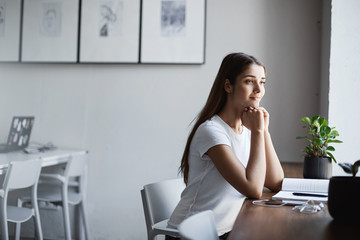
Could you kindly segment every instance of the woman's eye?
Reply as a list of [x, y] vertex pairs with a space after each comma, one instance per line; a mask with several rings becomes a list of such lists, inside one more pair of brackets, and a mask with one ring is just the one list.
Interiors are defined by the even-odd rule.
[[250, 80], [245, 80], [245, 83], [252, 83], [254, 81]]
[[261, 81], [261, 84], [264, 85], [267, 83], [265, 81]]

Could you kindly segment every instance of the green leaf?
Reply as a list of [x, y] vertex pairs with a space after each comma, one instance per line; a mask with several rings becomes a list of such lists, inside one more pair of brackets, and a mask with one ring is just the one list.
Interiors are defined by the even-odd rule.
[[316, 121], [312, 123], [313, 126], [319, 128], [320, 126], [319, 122], [317, 121]]
[[323, 126], [328, 126], [328, 122], [326, 121], [324, 117], [321, 117], [319, 120], [320, 125]]
[[320, 136], [323, 138], [327, 136], [325, 131], [320, 131]]
[[307, 133], [311, 135], [314, 135], [316, 130], [314, 129], [309, 129], [309, 131]]
[[320, 132], [325, 134], [326, 136], [330, 134], [331, 132], [331, 128], [327, 126], [322, 126], [321, 125]]
[[310, 146], [306, 146], [306, 149], [305, 147], [304, 151], [306, 154], [311, 156], [312, 154], [313, 156], [313, 150]]
[[338, 140], [328, 140], [328, 143], [341, 143], [344, 141]]
[[360, 160], [358, 160], [353, 164], [358, 167], [360, 166]]
[[343, 168], [343, 170], [347, 173], [352, 173], [352, 164], [348, 163], [339, 163], [338, 165]]
[[320, 116], [316, 115], [312, 117], [311, 122], [313, 124], [315, 124], [313, 123], [319, 119], [319, 117]]
[[353, 177], [355, 177], [358, 171], [358, 169], [360, 165], [360, 160], [358, 160], [353, 164], [352, 169]]
[[328, 154], [334, 162], [337, 163], [336, 159], [335, 158], [332, 153], [328, 152], [326, 152], [327, 156]]
[[311, 125], [311, 121], [309, 117], [303, 117], [302, 119], [301, 117], [301, 122], [307, 123], [307, 124]]
[[335, 148], [333, 146], [329, 146], [325, 149], [328, 151], [335, 151]]
[[314, 145], [316, 146], [320, 146], [324, 143], [323, 142], [320, 138], [314, 138], [313, 141]]
[[330, 133], [333, 134], [336, 136], [339, 136], [339, 134], [337, 130], [334, 130]]

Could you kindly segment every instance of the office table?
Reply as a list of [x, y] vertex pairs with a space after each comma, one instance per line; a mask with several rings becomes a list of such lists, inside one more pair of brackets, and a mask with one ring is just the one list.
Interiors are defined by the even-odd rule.
[[11, 161], [22, 161], [41, 158], [43, 161], [42, 166], [45, 167], [52, 166], [58, 164], [64, 163], [66, 157], [72, 154], [86, 154], [87, 152], [86, 150], [72, 149], [58, 149], [50, 150], [43, 152], [28, 154], [27, 154], [21, 151], [12, 152], [8, 153], [0, 153], [0, 174], [3, 174], [6, 170], [8, 166]]
[[[228, 240], [301, 240], [360, 240], [360, 230], [359, 226], [356, 227], [347, 225], [336, 221], [330, 216], [326, 204], [324, 209], [319, 212], [311, 214], [306, 214], [291, 210], [293, 206], [284, 206], [276, 208], [257, 206], [252, 204], [252, 200], [246, 199], [238, 215]], [[264, 199], [270, 199], [274, 193], [265, 190], [262, 197]], [[297, 171], [296, 176], [288, 175], [289, 170], [284, 168], [285, 177], [301, 177], [301, 173]], [[356, 205], [358, 200], [354, 200]], [[301, 169], [301, 165], [297, 166]]]
[[[70, 155], [86, 154], [89, 152], [85, 150], [73, 149], [57, 148], [59, 149], [49, 150], [42, 152], [29, 154], [19, 151], [8, 153], [0, 153], [0, 187], [5, 174], [7, 169], [10, 162], [15, 161], [24, 161], [33, 159], [37, 159], [42, 158], [42, 167], [50, 167], [59, 164], [65, 163], [68, 158], [66, 158]], [[49, 233], [51, 228], [56, 224], [63, 224], [59, 220], [55, 220], [51, 219], [51, 221], [46, 222], [42, 222], [43, 226], [43, 232], [45, 227]], [[84, 196], [86, 196], [87, 186], [87, 171], [85, 171], [84, 180]], [[45, 219], [49, 219], [49, 215], [44, 214]], [[73, 220], [73, 229], [75, 229], [75, 220]], [[50, 238], [58, 236], [53, 236], [50, 231]], [[12, 201], [17, 198], [14, 195]], [[54, 214], [50, 216], [59, 216]], [[26, 171], [26, 169], [23, 170]]]

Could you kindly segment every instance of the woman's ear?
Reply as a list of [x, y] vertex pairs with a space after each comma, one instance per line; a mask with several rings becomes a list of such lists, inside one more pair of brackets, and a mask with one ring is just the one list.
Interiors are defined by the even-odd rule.
[[231, 84], [229, 79], [225, 79], [224, 88], [224, 89], [227, 93], [231, 94], [233, 90], [233, 88], [232, 84]]

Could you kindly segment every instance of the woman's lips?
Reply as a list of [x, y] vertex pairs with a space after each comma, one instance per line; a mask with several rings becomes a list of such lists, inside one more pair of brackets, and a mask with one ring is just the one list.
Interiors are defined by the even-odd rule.
[[262, 99], [259, 97], [251, 97], [249, 98], [255, 101], [260, 101]]

